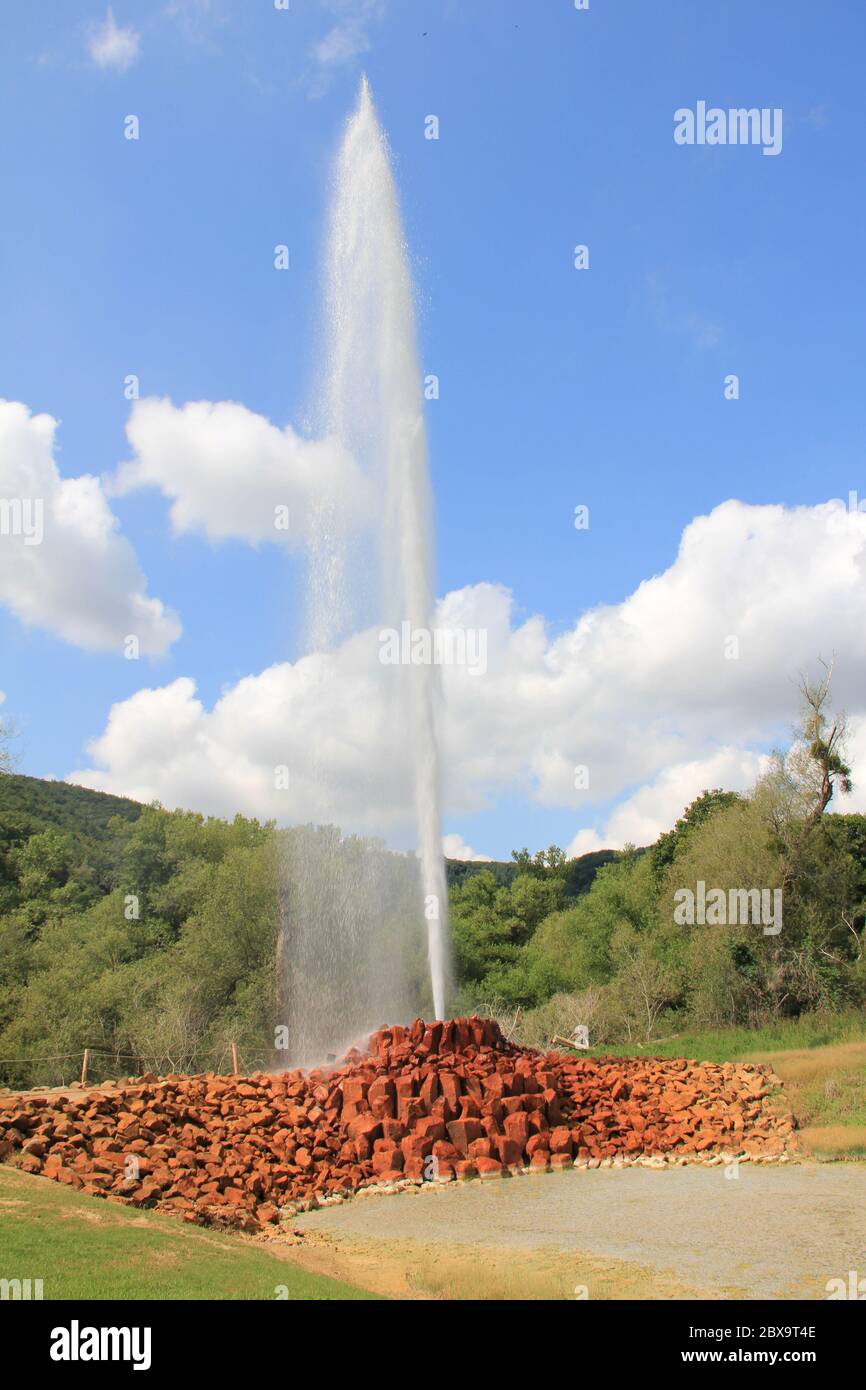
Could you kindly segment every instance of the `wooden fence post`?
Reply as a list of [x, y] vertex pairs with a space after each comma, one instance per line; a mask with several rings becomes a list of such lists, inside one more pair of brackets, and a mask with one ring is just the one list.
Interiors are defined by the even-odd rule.
[[238, 1051], [236, 1043], [231, 1044], [232, 1051], [233, 1075], [239, 1075], [240, 1070], [239, 1068]]
[[81, 1073], [81, 1084], [85, 1086], [87, 1082], [89, 1055], [89, 1048], [84, 1049]]

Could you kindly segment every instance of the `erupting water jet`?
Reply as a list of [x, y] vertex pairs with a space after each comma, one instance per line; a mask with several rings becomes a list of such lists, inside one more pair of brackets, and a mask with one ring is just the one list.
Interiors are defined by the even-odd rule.
[[[376, 632], [409, 622], [414, 630], [433, 627], [431, 512], [422, 380], [418, 362], [411, 275], [387, 145], [365, 78], [337, 158], [326, 257], [327, 364], [320, 408], [322, 430], [352, 457], [368, 481], [376, 514], [361, 527], [346, 513], [338, 489], [320, 499], [313, 524], [307, 624], [310, 649], [321, 654], [367, 628], [373, 635], [369, 657], [378, 663]], [[295, 1061], [309, 1062], [385, 1020], [397, 1020], [416, 1008], [395, 957], [376, 943], [377, 923], [388, 899], [396, 913], [406, 901], [407, 875], [413, 878], [411, 914], [425, 922], [432, 1003], [437, 1018], [445, 1017], [447, 974], [447, 891], [442, 851], [436, 730], [437, 668], [433, 662], [380, 667], [378, 673], [396, 756], [408, 771], [418, 864], [371, 850], [368, 864], [360, 847], [309, 832], [294, 840], [285, 865], [280, 958]], [[321, 798], [334, 822], [346, 825], [342, 796], [331, 766], [313, 751]], [[380, 756], [372, 741], [359, 758]], [[384, 887], [396, 875], [402, 887]], [[315, 862], [325, 847], [330, 860]]]

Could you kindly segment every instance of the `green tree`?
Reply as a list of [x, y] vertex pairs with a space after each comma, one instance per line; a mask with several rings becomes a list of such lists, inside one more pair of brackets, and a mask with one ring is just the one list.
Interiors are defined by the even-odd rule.
[[640, 1039], [647, 1042], [655, 1035], [660, 1018], [665, 1010], [678, 1002], [682, 985], [681, 970], [666, 956], [661, 939], [638, 931], [626, 922], [622, 922], [614, 933], [611, 944], [614, 978], [609, 990], [623, 1036], [629, 1041]]
[[650, 857], [655, 874], [661, 878], [671, 864], [678, 850], [682, 848], [691, 833], [706, 822], [715, 813], [736, 803], [741, 797], [736, 793], [717, 788], [703, 791], [685, 810], [672, 830], [662, 834], [650, 850]]
[[512, 851], [512, 859], [517, 866], [520, 874], [541, 878], [556, 876], [564, 879], [567, 870], [568, 862], [565, 852], [558, 846], [552, 845], [546, 850], [539, 850], [533, 857], [527, 848]]

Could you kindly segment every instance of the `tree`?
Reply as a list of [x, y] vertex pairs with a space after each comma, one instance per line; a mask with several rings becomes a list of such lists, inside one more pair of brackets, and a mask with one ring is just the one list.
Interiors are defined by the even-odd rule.
[[11, 741], [14, 735], [14, 731], [9, 721], [0, 718], [0, 774], [11, 772], [15, 764], [15, 760], [11, 748]]
[[539, 878], [564, 877], [568, 867], [568, 861], [565, 852], [558, 846], [552, 845], [546, 850], [540, 850], [532, 857], [527, 847], [512, 851], [512, 858], [517, 866], [519, 873]]
[[666, 1008], [676, 1003], [681, 989], [681, 979], [678, 969], [659, 958], [655, 941], [649, 935], [637, 931], [626, 922], [622, 922], [613, 934], [611, 949], [616, 972], [611, 991], [624, 1034], [630, 1042], [635, 1034], [648, 1041], [653, 1037], [659, 1018]]
[[55, 890], [65, 884], [69, 876], [73, 860], [73, 848], [67, 835], [54, 829], [50, 828], [42, 832], [31, 836], [17, 854], [18, 884], [22, 897], [28, 899], [46, 899]]
[[[784, 898], [784, 930], [777, 936], [763, 935], [761, 924], [680, 922], [676, 925], [677, 955], [683, 966], [685, 996], [690, 1014], [698, 1026], [714, 1027], [757, 1022], [763, 1011], [771, 1015], [782, 1011], [791, 993], [779, 964], [787, 958], [788, 946], [798, 937], [792, 905]], [[663, 881], [660, 903], [663, 920], [673, 923], [677, 893], [686, 887], [694, 891], [699, 880], [709, 889], [721, 889], [727, 901], [730, 890], [749, 889], [774, 890], [784, 883], [784, 862], [759, 805], [749, 798], [738, 798], [730, 805], [719, 809], [683, 839]]]
[[794, 756], [806, 749], [807, 757], [803, 762], [802, 773], [805, 784], [813, 790], [814, 800], [807, 819], [810, 826], [817, 823], [833, 797], [837, 783], [846, 795], [852, 790], [851, 769], [846, 760], [847, 730], [847, 717], [842, 710], [831, 716], [827, 711], [833, 668], [822, 661], [824, 675], [814, 681], [802, 675], [800, 686], [802, 704], [801, 743]]
[[662, 917], [670, 920], [677, 891], [703, 881], [708, 889], [720, 889], [730, 903], [730, 891], [782, 892], [777, 931], [765, 931], [766, 922], [749, 919], [679, 926], [688, 1008], [697, 1026], [753, 1025], [768, 1017], [795, 1015], [814, 1007], [835, 1007], [852, 997], [852, 967], [861, 955], [864, 878], [852, 852], [862, 842], [858, 819], [839, 827], [837, 816], [825, 816], [809, 828], [806, 815], [815, 803], [804, 794], [785, 759], [779, 757], [760, 780], [754, 794], [716, 813], [686, 839], [667, 872], [661, 895]]
[[814, 860], [816, 833], [824, 824], [824, 814], [838, 787], [847, 794], [852, 789], [851, 770], [846, 759], [847, 719], [843, 711], [830, 714], [828, 707], [833, 667], [821, 661], [824, 675], [816, 680], [802, 674], [800, 684], [801, 714], [793, 745], [786, 754], [777, 751], [772, 757], [768, 769], [759, 780], [753, 795], [772, 832], [775, 843], [785, 862], [783, 888], [787, 889], [802, 877], [805, 864]]
[[649, 851], [654, 871], [657, 876], [661, 876], [681, 849], [691, 833], [704, 824], [713, 814], [734, 804], [740, 800], [738, 793], [717, 789], [704, 790], [685, 810], [671, 831], [663, 833]]
[[511, 887], [501, 887], [491, 872], [483, 870], [452, 892], [450, 911], [451, 930], [459, 979], [482, 986], [491, 973], [518, 960], [520, 948], [543, 915], [554, 906], [545, 890], [547, 886], [521, 874], [515, 879], [516, 901]]

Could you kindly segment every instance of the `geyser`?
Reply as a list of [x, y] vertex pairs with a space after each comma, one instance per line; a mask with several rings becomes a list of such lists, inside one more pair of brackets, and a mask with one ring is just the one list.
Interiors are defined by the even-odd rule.
[[[317, 654], [369, 638], [364, 688], [374, 692], [366, 743], [362, 716], [353, 728], [342, 762], [334, 753], [345, 732], [327, 729], [328, 748], [310, 749], [318, 806], [336, 826], [352, 826], [348, 803], [378, 770], [371, 762], [382, 758], [381, 728], [387, 728], [389, 765], [395, 766], [395, 801], [405, 797], [414, 829], [410, 854], [388, 854], [381, 846], [311, 829], [287, 834], [279, 964], [292, 1062], [313, 1062], [384, 1021], [408, 1017], [419, 1008], [419, 977], [412, 945], [425, 928], [429, 981], [425, 992], [438, 1018], [444, 1018], [447, 974], [447, 893], [442, 853], [436, 732], [437, 670], [433, 663], [382, 665], [377, 634], [407, 621], [415, 629], [433, 627], [431, 503], [411, 275], [388, 149], [365, 78], [337, 157], [326, 253], [326, 364], [319, 408], [321, 429], [352, 458], [368, 482], [370, 516], [349, 516], [338, 488], [321, 496], [313, 523], [307, 615], [308, 645]], [[323, 683], [337, 665], [322, 661]]]

